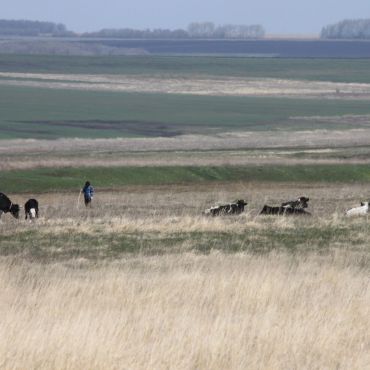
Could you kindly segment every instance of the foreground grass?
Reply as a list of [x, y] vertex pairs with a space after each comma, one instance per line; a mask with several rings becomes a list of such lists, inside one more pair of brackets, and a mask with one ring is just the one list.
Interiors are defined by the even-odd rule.
[[51, 168], [43, 168], [27, 170], [17, 170], [1, 171], [0, 178], [0, 188], [4, 193], [25, 192], [39, 193], [49, 191], [78, 190], [85, 179], [89, 179], [97, 188], [117, 188], [129, 185], [153, 185], [198, 184], [221, 182], [273, 182], [282, 183], [286, 182], [309, 183], [326, 182], [330, 183], [341, 182], [345, 183], [358, 182], [370, 182], [370, 165], [334, 164], [322, 165], [269, 165], [259, 166], [255, 165], [247, 166], [169, 166], [147, 167], [103, 167]]
[[0, 367], [6, 369], [90, 369], [105, 368], [154, 369], [165, 368], [188, 369], [257, 369], [318, 368], [365, 369], [369, 362], [369, 344], [368, 321], [370, 315], [369, 274], [355, 264], [356, 258], [347, 253], [339, 253], [326, 257], [315, 255], [305, 256], [293, 256], [281, 253], [258, 256], [248, 254], [226, 255], [218, 253], [202, 256], [189, 253], [181, 255], [127, 258], [110, 263], [91, 264], [78, 260], [65, 264], [31, 264], [19, 259], [0, 258], [0, 315]]
[[223, 76], [253, 78], [270, 78], [320, 81], [370, 83], [370, 73], [367, 59], [328, 59], [244, 58], [220, 57], [160, 57], [156, 56], [134, 57], [99, 57], [63, 56], [15, 55], [0, 55], [0, 72], [9, 72], [91, 74], [112, 74], [160, 76], [170, 77], [175, 76], [181, 77], [198, 76]]
[[354, 124], [301, 120], [288, 118], [295, 117], [357, 115], [370, 115], [369, 101], [351, 100], [352, 101], [258, 97], [217, 96], [135, 93], [101, 92], [69, 90], [58, 90], [38, 88], [7, 86], [0, 86], [0, 134], [0, 139], [23, 138], [53, 139], [64, 137], [99, 138], [126, 137], [155, 137], [162, 136], [169, 137], [184, 134], [211, 134], [228, 131], [266, 131], [282, 129], [296, 131], [316, 129], [343, 129], [354, 128]]
[[[92, 209], [79, 208], [74, 194], [40, 194], [41, 218], [34, 223], [14, 219], [4, 214], [0, 228], [0, 369], [73, 369], [118, 368], [141, 369], [174, 368], [178, 369], [317, 368], [365, 369], [370, 360], [368, 322], [369, 312], [370, 226], [367, 218], [344, 218], [342, 210], [367, 194], [367, 187], [324, 184], [316, 187], [302, 184], [289, 185], [275, 183], [247, 189], [239, 184], [230, 184], [218, 190], [207, 185], [207, 192], [182, 187], [99, 193]], [[267, 198], [275, 204], [291, 196], [297, 189], [311, 198], [313, 217], [260, 217], [255, 213]], [[203, 217], [200, 213], [209, 203], [247, 194], [252, 201], [247, 213], [234, 217]], [[15, 194], [17, 200], [26, 199], [27, 194]], [[334, 200], [341, 205], [336, 212]]]

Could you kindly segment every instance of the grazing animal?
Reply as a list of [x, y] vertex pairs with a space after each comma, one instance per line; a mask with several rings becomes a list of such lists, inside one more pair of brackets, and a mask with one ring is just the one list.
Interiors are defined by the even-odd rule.
[[277, 207], [273, 207], [266, 205], [265, 204], [262, 210], [261, 209], [260, 215], [311, 215], [310, 213], [306, 211], [302, 208], [298, 208], [284, 207], [283, 206]]
[[308, 207], [309, 198], [303, 196], [298, 198], [298, 199], [294, 201], [290, 201], [282, 203], [281, 206], [277, 206], [271, 207], [273, 206], [264, 205], [264, 206], [260, 213], [262, 215], [312, 215], [304, 209]]
[[19, 214], [20, 208], [18, 204], [13, 204], [11, 201], [5, 194], [1, 193], [0, 194], [0, 218], [1, 218], [2, 213], [6, 213], [10, 212], [14, 218], [15, 217], [17, 219], [19, 218]]
[[356, 207], [348, 210], [344, 213], [348, 216], [364, 215], [368, 214], [370, 210], [369, 207], [369, 202], [361, 202], [359, 207]]
[[227, 215], [231, 215], [240, 214], [245, 211], [244, 210], [245, 207], [248, 203], [241, 199], [242, 200], [236, 200], [236, 201], [232, 203], [215, 206], [210, 208], [205, 211], [205, 214], [208, 214], [212, 216]]
[[262, 215], [277, 215], [284, 214], [284, 212], [285, 208], [280, 206], [274, 206], [276, 207], [265, 205], [264, 204], [263, 208], [260, 213]]
[[297, 199], [298, 200], [285, 202], [280, 205], [283, 207], [287, 207], [297, 209], [303, 209], [308, 207], [308, 203], [309, 199], [310, 198], [302, 196]]
[[311, 216], [311, 213], [307, 211], [302, 208], [285, 208], [285, 214], [292, 215], [300, 215]]
[[39, 217], [39, 205], [37, 200], [35, 199], [29, 199], [25, 204], [24, 208], [25, 210], [25, 219], [27, 220], [28, 217], [32, 220]]

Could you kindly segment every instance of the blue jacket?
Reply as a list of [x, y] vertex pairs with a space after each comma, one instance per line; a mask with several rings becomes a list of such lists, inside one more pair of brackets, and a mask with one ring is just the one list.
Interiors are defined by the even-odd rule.
[[84, 193], [84, 197], [88, 199], [91, 199], [93, 197], [94, 193], [94, 188], [90, 185], [88, 186], [83, 188], [82, 191]]

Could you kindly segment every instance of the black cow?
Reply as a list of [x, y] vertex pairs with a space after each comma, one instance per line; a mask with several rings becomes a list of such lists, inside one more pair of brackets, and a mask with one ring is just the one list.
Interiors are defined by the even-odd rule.
[[283, 206], [277, 207], [273, 207], [266, 205], [265, 204], [260, 214], [263, 215], [293, 215], [291, 214], [298, 215], [311, 215], [310, 213], [306, 211], [302, 208], [298, 208], [284, 207]]
[[244, 210], [244, 209], [247, 204], [244, 200], [240, 199], [242, 200], [236, 200], [235, 202], [227, 204], [215, 206], [210, 208], [205, 211], [205, 214], [209, 214], [212, 216], [237, 214], [241, 214]]
[[294, 201], [290, 201], [282, 203], [281, 206], [277, 206], [273, 207], [266, 205], [265, 204], [260, 214], [265, 215], [298, 215], [296, 214], [303, 215], [310, 215], [310, 213], [304, 210], [308, 207], [308, 204], [309, 198], [303, 196], [298, 198], [298, 199]]
[[39, 205], [37, 200], [35, 199], [29, 199], [25, 204], [24, 208], [25, 210], [25, 219], [27, 220], [28, 216], [29, 217], [31, 221], [32, 219], [40, 217], [39, 216]]
[[263, 214], [270, 215], [277, 215], [284, 214], [284, 208], [280, 206], [272, 206], [264, 205], [263, 208], [260, 213], [262, 216]]
[[14, 217], [18, 219], [19, 218], [19, 214], [20, 208], [18, 204], [13, 204], [11, 201], [5, 194], [1, 193], [0, 194], [0, 219], [2, 214], [2, 213], [6, 213], [10, 212], [12, 215]]
[[288, 207], [296, 209], [303, 209], [308, 207], [308, 203], [309, 199], [310, 198], [302, 196], [297, 199], [297, 200], [285, 202], [280, 205], [283, 207]]

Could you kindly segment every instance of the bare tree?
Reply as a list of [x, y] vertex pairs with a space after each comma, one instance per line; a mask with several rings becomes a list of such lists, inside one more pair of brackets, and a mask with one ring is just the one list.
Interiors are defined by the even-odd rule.
[[321, 32], [321, 38], [326, 39], [370, 39], [370, 19], [354, 19], [350, 20], [344, 20], [335, 24], [329, 25], [323, 28]]

